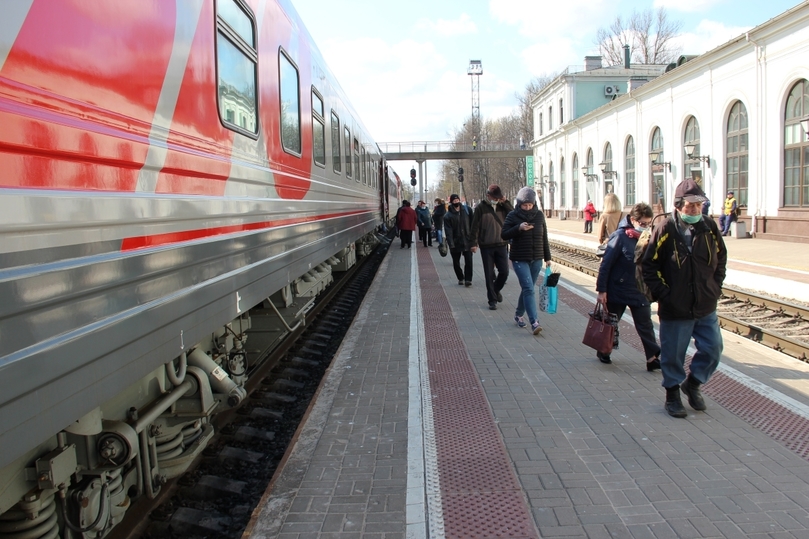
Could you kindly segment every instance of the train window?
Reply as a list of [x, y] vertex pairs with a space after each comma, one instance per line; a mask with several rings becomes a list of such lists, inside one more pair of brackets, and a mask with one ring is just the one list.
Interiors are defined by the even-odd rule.
[[354, 137], [354, 168], [357, 172], [356, 177], [356, 181], [360, 183], [360, 160], [359, 156], [360, 154], [359, 149], [359, 145], [358, 140]]
[[341, 159], [340, 136], [340, 120], [336, 113], [332, 110], [331, 115], [331, 139], [332, 151], [333, 169], [337, 174], [341, 173]]
[[218, 101], [220, 117], [226, 127], [255, 138], [258, 132], [257, 99], [257, 63], [258, 55], [255, 46], [255, 36], [253, 20], [247, 9], [235, 0], [220, 0], [217, 4], [217, 45], [216, 49], [218, 80]]
[[346, 177], [352, 177], [351, 156], [351, 135], [348, 127], [344, 127], [344, 139], [345, 157], [346, 173]]
[[279, 57], [279, 62], [281, 121], [281, 140], [283, 148], [288, 152], [299, 155], [301, 154], [301, 138], [299, 86], [298, 70], [284, 52], [280, 50]]
[[365, 149], [363, 146], [361, 149], [361, 175], [362, 183], [367, 185], [366, 154]]
[[313, 140], [313, 159], [316, 164], [325, 167], [326, 161], [325, 134], [325, 126], [323, 101], [313, 87], [312, 92], [312, 110], [313, 130], [312, 134]]

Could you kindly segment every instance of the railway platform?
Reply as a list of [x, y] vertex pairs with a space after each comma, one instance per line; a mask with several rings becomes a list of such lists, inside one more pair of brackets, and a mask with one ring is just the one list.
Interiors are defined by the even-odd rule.
[[[724, 237], [729, 257], [726, 284], [792, 299], [805, 304], [809, 303], [809, 250], [792, 243], [756, 238], [742, 238]], [[549, 237], [553, 240], [595, 250], [598, 244], [597, 230], [590, 234], [583, 234], [584, 221], [578, 220], [563, 220], [552, 218], [547, 220]]]
[[291, 447], [244, 533], [244, 538], [319, 539], [529, 538], [546, 537], [603, 538], [807, 538], [809, 527], [809, 365], [725, 331], [721, 367], [703, 390], [709, 408], [680, 420], [666, 415], [659, 371], [647, 373], [639, 339], [627, 320], [621, 321], [621, 345], [609, 366], [598, 362], [593, 351], [581, 344], [587, 314], [595, 299], [593, 278], [562, 269], [557, 314], [541, 313], [542, 333], [536, 337], [512, 322], [519, 288], [512, 272], [497, 310], [488, 310], [479, 255], [475, 255], [473, 287], [458, 287], [449, 257], [441, 258], [435, 248], [400, 249], [394, 242]]

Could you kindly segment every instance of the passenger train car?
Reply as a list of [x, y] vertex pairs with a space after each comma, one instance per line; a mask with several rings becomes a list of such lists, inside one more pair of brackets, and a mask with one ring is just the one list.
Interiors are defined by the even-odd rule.
[[334, 78], [288, 0], [115, 0], [19, 0], [4, 3], [0, 33], [0, 274], [0, 537], [101, 537], [121, 521], [133, 498], [156, 495], [164, 481], [183, 472], [212, 436], [211, 415], [240, 403], [248, 371], [244, 348], [254, 306], [275, 311], [279, 334], [304, 321], [314, 297], [376, 244], [401, 198], [401, 185]]

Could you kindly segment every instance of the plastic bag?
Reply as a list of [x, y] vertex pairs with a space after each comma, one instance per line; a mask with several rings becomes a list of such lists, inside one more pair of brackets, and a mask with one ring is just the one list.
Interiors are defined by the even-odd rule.
[[556, 286], [548, 286], [548, 279], [553, 273], [549, 265], [548, 265], [542, 278], [542, 283], [540, 286], [538, 303], [538, 307], [540, 311], [550, 314], [554, 314], [557, 312], [558, 296], [558, 290]]

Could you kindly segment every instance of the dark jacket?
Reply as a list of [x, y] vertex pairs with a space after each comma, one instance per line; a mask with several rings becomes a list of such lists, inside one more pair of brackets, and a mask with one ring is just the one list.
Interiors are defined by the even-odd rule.
[[426, 206], [424, 207], [417, 207], [415, 211], [417, 215], [419, 228], [431, 228], [432, 225], [430, 213]]
[[507, 245], [506, 241], [502, 239], [501, 234], [502, 226], [507, 215], [514, 209], [511, 203], [507, 200], [502, 200], [496, 203], [496, 206], [487, 200], [483, 200], [476, 206], [473, 216], [471, 235], [472, 246], [479, 246], [482, 248], [488, 248], [499, 247]]
[[472, 222], [472, 211], [463, 203], [457, 211], [453, 205], [450, 206], [444, 217], [444, 227], [447, 244], [452, 251], [469, 251], [472, 245], [470, 237]]
[[[642, 260], [643, 278], [655, 299], [659, 302], [658, 312], [660, 319], [692, 319], [701, 318], [715, 311], [726, 272], [727, 252], [723, 239], [716, 223], [711, 219], [703, 216], [702, 220], [693, 225], [683, 223], [675, 211], [662, 225], [655, 228]], [[688, 250], [685, 240], [679, 229], [678, 223], [693, 228], [692, 251]]]
[[432, 216], [432, 221], [434, 226], [436, 230], [441, 230], [443, 226], [444, 217], [446, 213], [446, 208], [444, 204], [435, 205]]
[[634, 228], [627, 215], [620, 223], [616, 231], [611, 234], [608, 241], [605, 253], [600, 264], [596, 287], [597, 292], [607, 292], [607, 302], [632, 306], [644, 306], [650, 304], [643, 293], [638, 289], [635, 278], [635, 271], [634, 252], [639, 238], [627, 235], [628, 229], [634, 232]]
[[396, 224], [400, 230], [406, 230], [415, 231], [417, 219], [416, 212], [410, 206], [401, 206], [397, 212], [396, 220]]
[[[511, 242], [509, 258], [514, 261], [524, 261], [543, 260], [548, 263], [551, 259], [551, 255], [546, 224], [543, 212], [535, 206], [530, 211], [526, 211], [519, 207], [509, 213], [506, 218], [502, 227], [501, 238]], [[518, 228], [522, 222], [527, 222], [533, 225], [534, 229], [522, 231]]]

